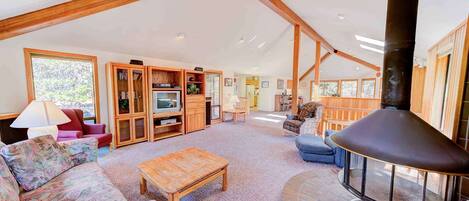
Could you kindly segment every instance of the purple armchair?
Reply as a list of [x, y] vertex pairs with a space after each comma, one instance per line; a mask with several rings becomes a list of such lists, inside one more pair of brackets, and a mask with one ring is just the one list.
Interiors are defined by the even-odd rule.
[[58, 125], [58, 129], [59, 129], [57, 141], [64, 141], [76, 139], [81, 138], [85, 138], [90, 137], [98, 139], [98, 147], [102, 147], [110, 145], [112, 141], [112, 134], [106, 133], [105, 129], [106, 125], [104, 124], [90, 124], [84, 123], [83, 115], [83, 111], [79, 109], [62, 109], [63, 112], [70, 118], [70, 122], [62, 125]]

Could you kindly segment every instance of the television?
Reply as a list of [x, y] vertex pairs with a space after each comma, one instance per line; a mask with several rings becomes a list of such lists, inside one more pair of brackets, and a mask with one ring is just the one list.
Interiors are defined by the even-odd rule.
[[180, 91], [154, 91], [152, 95], [153, 99], [153, 103], [152, 104], [154, 113], [169, 112], [179, 112], [181, 108], [180, 95]]

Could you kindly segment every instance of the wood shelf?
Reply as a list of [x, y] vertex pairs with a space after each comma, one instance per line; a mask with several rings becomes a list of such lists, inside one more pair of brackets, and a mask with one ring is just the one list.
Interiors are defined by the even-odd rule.
[[184, 132], [176, 131], [169, 131], [167, 132], [154, 134], [154, 138], [152, 139], [157, 140], [159, 140], [172, 137], [182, 135], [183, 133]]
[[183, 115], [183, 111], [182, 110], [178, 112], [169, 112], [155, 113], [157, 114], [153, 113], [153, 118], [162, 118], [166, 117], [179, 116]]
[[166, 127], [175, 126], [176, 125], [180, 125], [183, 123], [181, 122], [175, 122], [177, 123], [166, 124], [162, 125], [154, 126], [155, 129]]
[[183, 89], [179, 88], [154, 88], [151, 90], [156, 91], [180, 91]]

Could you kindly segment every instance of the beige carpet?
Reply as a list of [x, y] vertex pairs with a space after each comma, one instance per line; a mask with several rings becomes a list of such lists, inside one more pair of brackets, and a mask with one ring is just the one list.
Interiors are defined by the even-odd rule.
[[[247, 122], [234, 124], [230, 122], [215, 125], [203, 131], [151, 143], [147, 142], [120, 148], [99, 158], [99, 162], [111, 180], [122, 192], [128, 200], [167, 200], [149, 184], [149, 192], [144, 195], [139, 195], [139, 175], [136, 167], [140, 163], [149, 159], [192, 146], [198, 147], [219, 155], [225, 158], [230, 162], [229, 169], [229, 184], [228, 191], [222, 193], [219, 179], [182, 198], [183, 201], [194, 200], [212, 200], [221, 201], [225, 200], [250, 201], [270, 201], [281, 200], [282, 189], [288, 180], [294, 176], [305, 171], [312, 170], [335, 172], [338, 170], [335, 166], [322, 164], [304, 162], [298, 155], [294, 142], [294, 137], [283, 136], [281, 125], [284, 119], [282, 115], [277, 113], [258, 113], [250, 114]], [[319, 176], [318, 180], [323, 179]]]

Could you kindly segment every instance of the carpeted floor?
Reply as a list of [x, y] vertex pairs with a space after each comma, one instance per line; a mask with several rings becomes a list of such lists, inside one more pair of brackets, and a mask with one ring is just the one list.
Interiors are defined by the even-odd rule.
[[336, 173], [338, 169], [331, 165], [304, 162], [298, 155], [294, 142], [294, 137], [284, 136], [281, 127], [283, 120], [283, 115], [276, 113], [255, 112], [250, 115], [246, 123], [236, 123], [228, 122], [215, 125], [203, 131], [150, 143], [147, 142], [120, 148], [99, 158], [99, 162], [111, 180], [122, 192], [128, 200], [167, 200], [164, 196], [149, 184], [149, 192], [144, 195], [139, 195], [139, 175], [136, 167], [140, 163], [149, 159], [192, 146], [201, 148], [226, 158], [229, 162], [229, 184], [228, 191], [222, 193], [219, 179], [182, 198], [183, 201], [196, 200], [203, 200], [270, 201], [280, 200], [283, 186], [292, 177], [302, 172], [310, 170], [332, 171]]

